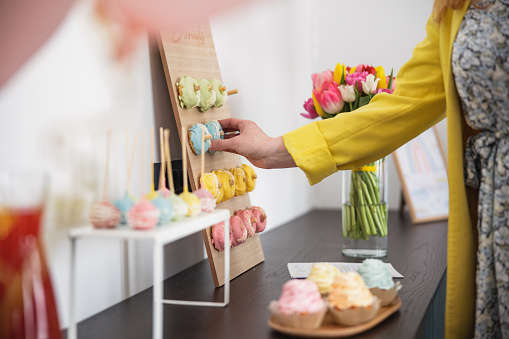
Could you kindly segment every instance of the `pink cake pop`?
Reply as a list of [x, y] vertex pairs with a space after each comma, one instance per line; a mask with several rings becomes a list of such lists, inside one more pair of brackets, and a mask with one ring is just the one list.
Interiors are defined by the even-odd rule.
[[143, 230], [152, 229], [158, 223], [160, 212], [155, 205], [148, 201], [143, 197], [142, 200], [134, 205], [128, 212], [127, 217], [128, 224], [133, 228], [139, 230]]
[[142, 189], [141, 200], [137, 203], [129, 210], [127, 215], [127, 219], [129, 226], [135, 229], [140, 230], [145, 230], [154, 228], [157, 224], [159, 219], [160, 213], [156, 206], [147, 200], [145, 194], [145, 165], [143, 160], [145, 159], [145, 154], [144, 149], [145, 145], [144, 138], [144, 134], [142, 131], [141, 142], [141, 169]]
[[105, 172], [105, 176], [103, 188], [103, 201], [100, 203], [94, 203], [91, 207], [89, 215], [89, 220], [95, 228], [114, 228], [121, 220], [121, 214], [117, 207], [108, 202], [107, 192], [108, 180], [109, 165], [110, 151], [110, 147], [111, 131], [108, 130], [107, 135], [106, 159]]
[[[212, 228], [211, 232], [212, 238], [212, 243], [217, 250], [221, 252], [224, 251], [225, 247], [224, 228], [224, 222], [220, 222], [220, 223], [213, 225]], [[230, 229], [230, 246], [231, 246], [233, 239], [233, 235]]]
[[232, 234], [232, 246], [237, 246], [243, 243], [247, 240], [248, 236], [247, 235], [247, 229], [244, 223], [240, 217], [236, 215], [234, 215], [230, 217], [230, 230]]
[[255, 225], [252, 223], [257, 221], [256, 220], [250, 210], [239, 210], [235, 212], [235, 215], [239, 216], [243, 222], [246, 227], [247, 232], [247, 236], [250, 237], [254, 235], [255, 233]]
[[256, 220], [255, 225], [256, 233], [259, 233], [265, 230], [267, 222], [267, 216], [264, 210], [260, 207], [256, 206], [252, 206], [250, 209], [253, 215]]
[[91, 208], [89, 215], [89, 220], [95, 228], [113, 228], [120, 223], [121, 219], [121, 214], [117, 207], [113, 205], [107, 201], [104, 201], [100, 203], [94, 203]]

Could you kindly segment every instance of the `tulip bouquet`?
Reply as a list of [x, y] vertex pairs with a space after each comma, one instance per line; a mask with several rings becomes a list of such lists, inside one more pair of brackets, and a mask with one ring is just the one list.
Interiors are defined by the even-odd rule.
[[[304, 103], [305, 113], [300, 114], [306, 118], [313, 119], [320, 116], [324, 119], [333, 118], [337, 115], [344, 112], [351, 112], [369, 103], [374, 96], [382, 92], [392, 94], [394, 90], [394, 78], [392, 73], [386, 77], [383, 67], [374, 67], [362, 64], [352, 68], [338, 63], [334, 71], [328, 70], [312, 75], [313, 86], [312, 97]], [[352, 239], [367, 239], [371, 236], [387, 236], [387, 207], [385, 201], [381, 200], [379, 176], [379, 164], [383, 163], [384, 159], [351, 171], [349, 201], [343, 204], [343, 236]]]

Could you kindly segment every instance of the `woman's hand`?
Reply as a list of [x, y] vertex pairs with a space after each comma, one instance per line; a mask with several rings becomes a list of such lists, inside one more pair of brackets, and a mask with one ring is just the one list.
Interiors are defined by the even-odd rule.
[[257, 124], [252, 121], [233, 118], [223, 119], [218, 121], [222, 126], [224, 133], [238, 131], [240, 134], [232, 135], [225, 135], [225, 140], [212, 140], [210, 150], [215, 151], [224, 151], [234, 153], [243, 156], [251, 162], [254, 166], [267, 169], [274, 168], [283, 168], [296, 167], [295, 162], [288, 152], [284, 144], [282, 136], [273, 138], [266, 135]]

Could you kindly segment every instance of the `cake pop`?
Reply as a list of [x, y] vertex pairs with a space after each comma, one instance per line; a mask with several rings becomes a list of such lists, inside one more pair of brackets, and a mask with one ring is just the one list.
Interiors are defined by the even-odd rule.
[[235, 196], [239, 196], [245, 194], [246, 190], [246, 183], [247, 181], [245, 173], [243, 169], [241, 168], [231, 168], [230, 171], [233, 175], [234, 176], [235, 188]]
[[99, 203], [94, 203], [91, 207], [89, 215], [89, 220], [95, 228], [114, 228], [121, 220], [121, 214], [117, 207], [106, 201]]
[[127, 219], [129, 226], [135, 229], [140, 230], [144, 230], [151, 229], [155, 227], [159, 220], [160, 212], [155, 205], [146, 199], [145, 193], [145, 165], [144, 161], [145, 157], [144, 146], [145, 148], [144, 138], [144, 134], [142, 131], [141, 154], [141, 171], [142, 189], [141, 200], [134, 205], [127, 213]]
[[137, 132], [135, 135], [132, 149], [131, 153], [133, 154], [129, 155], [129, 136], [127, 128], [126, 131], [126, 155], [127, 175], [126, 190], [125, 195], [115, 201], [114, 204], [119, 210], [121, 214], [121, 221], [120, 223], [124, 225], [127, 224], [127, 213], [129, 210], [136, 202], [135, 198], [130, 195], [130, 181], [134, 159], [137, 137]]
[[117, 207], [108, 202], [107, 192], [108, 182], [109, 166], [111, 135], [111, 131], [108, 130], [107, 135], [106, 159], [105, 170], [105, 174], [103, 188], [103, 201], [99, 203], [94, 203], [91, 207], [89, 215], [89, 220], [95, 228], [114, 228], [121, 220], [121, 214]]
[[[223, 252], [225, 248], [224, 223], [225, 222], [220, 222], [220, 223], [213, 225], [211, 229], [211, 240], [212, 244], [218, 251]], [[231, 231], [231, 229], [229, 233], [230, 237], [230, 248], [233, 240], [233, 235]]]
[[127, 216], [128, 224], [133, 228], [139, 230], [145, 230], [152, 229], [159, 222], [160, 212], [156, 206], [152, 202], [148, 201], [143, 197], [140, 202], [136, 203], [128, 212]]
[[198, 106], [200, 102], [200, 88], [197, 81], [193, 78], [188, 76], [183, 76], [177, 84], [177, 90], [178, 88], [180, 106], [183, 108], [193, 108]]
[[236, 247], [237, 246], [243, 243], [247, 240], [248, 236], [247, 235], [247, 231], [246, 227], [244, 223], [240, 217], [236, 215], [234, 215], [230, 217], [230, 229], [232, 233], [232, 246]]
[[207, 111], [212, 107], [216, 100], [216, 92], [213, 88], [213, 86], [209, 83], [207, 79], [198, 79], [198, 84], [200, 88], [200, 97], [199, 108], [202, 112], [206, 112]]
[[213, 88], [216, 94], [216, 100], [213, 106], [216, 108], [219, 108], [224, 105], [227, 101], [228, 95], [225, 87], [221, 81], [217, 79], [213, 79], [209, 81]]
[[255, 233], [255, 229], [253, 223], [254, 222], [256, 222], [256, 220], [251, 212], [252, 211], [245, 209], [247, 210], [239, 210], [235, 212], [235, 215], [239, 216], [243, 222], [246, 228], [247, 232], [247, 236], [250, 237], [254, 235]]
[[[173, 217], [173, 208], [169, 200], [163, 196], [164, 191], [161, 188], [165, 179], [163, 174], [164, 170], [164, 162], [163, 141], [163, 132], [161, 127], [160, 130], [160, 137], [161, 159], [161, 175], [159, 181], [159, 189], [156, 193], [157, 197], [150, 201], [157, 207], [160, 212], [160, 216], [158, 221], [158, 225], [164, 224], [170, 221]], [[153, 159], [151, 162], [152, 171], [153, 173]], [[152, 181], [152, 188], [154, 187], [154, 183]], [[151, 150], [151, 154], [153, 154], [152, 149]]]
[[200, 199], [195, 195], [188, 191], [187, 174], [187, 151], [186, 153], [187, 134], [185, 129], [183, 125], [182, 130], [182, 152], [183, 160], [182, 158], [183, 164], [183, 192], [178, 196], [185, 201], [188, 206], [188, 211], [187, 216], [194, 216], [200, 213], [201, 209]]
[[[194, 192], [193, 193], [200, 199], [201, 209], [204, 212], [210, 212], [214, 210], [216, 206], [216, 198], [208, 190], [204, 189], [202, 184], [199, 189]], [[201, 177], [205, 176], [204, 175], [204, 163], [205, 153], [201, 153]], [[205, 136], [205, 132], [206, 131], [202, 130], [201, 141], [201, 148], [204, 149]]]
[[[201, 155], [203, 151], [203, 153], [207, 152], [210, 147], [211, 142], [209, 141], [212, 137], [205, 126], [205, 125], [199, 123], [194, 125], [190, 128], [188, 132], [189, 144], [192, 151], [197, 155]], [[205, 133], [205, 141], [202, 147], [201, 139], [202, 133]]]
[[235, 192], [235, 183], [233, 174], [229, 171], [227, 170], [219, 169], [213, 172], [216, 176], [219, 182], [222, 196], [222, 198], [221, 202], [227, 201], [228, 200], [234, 196]]
[[188, 211], [188, 206], [184, 200], [175, 194], [173, 178], [172, 171], [170, 151], [169, 142], [169, 134], [170, 132], [168, 128], [164, 132], [165, 144], [164, 142], [165, 155], [165, 159], [167, 163], [168, 176], [171, 194], [167, 198], [171, 204], [173, 208], [173, 220], [179, 220], [183, 218], [187, 215]]
[[259, 233], [265, 230], [267, 222], [267, 216], [264, 210], [260, 207], [256, 206], [252, 206], [250, 209], [251, 212], [256, 220], [254, 226], [255, 224], [256, 233]]
[[256, 183], [257, 176], [252, 167], [246, 164], [242, 164], [242, 169], [244, 170], [246, 178], [246, 192], [250, 192], [254, 190]]

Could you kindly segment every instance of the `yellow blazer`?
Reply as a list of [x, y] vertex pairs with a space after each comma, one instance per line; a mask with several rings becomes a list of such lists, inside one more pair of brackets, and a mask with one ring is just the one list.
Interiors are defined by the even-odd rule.
[[451, 68], [452, 47], [461, 22], [469, 5], [468, 0], [462, 9], [447, 11], [440, 25], [430, 17], [426, 27], [427, 37], [415, 47], [412, 58], [401, 68], [397, 76], [395, 93], [391, 95], [383, 93], [377, 95], [371, 103], [351, 113], [342, 113], [334, 118], [314, 122], [283, 135], [285, 146], [297, 164], [305, 173], [312, 186], [336, 171], [357, 168], [389, 154], [447, 116], [448, 120], [448, 168], [450, 208], [448, 228], [447, 288], [445, 325], [447, 338], [473, 338], [475, 301], [475, 246], [464, 183], [463, 162], [462, 114]]

